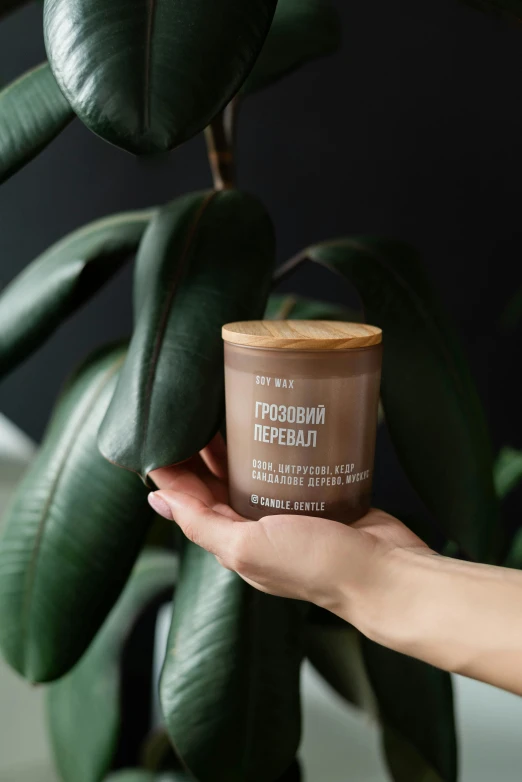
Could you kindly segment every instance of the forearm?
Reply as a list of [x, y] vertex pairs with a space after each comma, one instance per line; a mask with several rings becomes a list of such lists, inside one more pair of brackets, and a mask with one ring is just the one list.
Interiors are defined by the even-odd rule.
[[[368, 600], [363, 597], [359, 602], [361, 609], [355, 616], [361, 631], [379, 643], [447, 670], [487, 682], [522, 695], [522, 573], [514, 570], [464, 562], [430, 554], [421, 554], [404, 550], [394, 552], [383, 566], [381, 575], [375, 575], [373, 595], [367, 583], [365, 590]], [[352, 611], [358, 596], [347, 595], [346, 608]]]

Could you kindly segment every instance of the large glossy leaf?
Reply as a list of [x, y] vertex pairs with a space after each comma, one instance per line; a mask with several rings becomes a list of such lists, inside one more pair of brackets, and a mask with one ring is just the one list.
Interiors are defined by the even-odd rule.
[[74, 113], [69, 104], [62, 94], [53, 76], [48, 63], [43, 63], [0, 91], [0, 184], [7, 179], [37, 155], [55, 138], [74, 117]]
[[495, 485], [498, 496], [502, 499], [519, 484], [522, 479], [522, 451], [509, 447], [504, 447], [499, 453], [495, 462], [494, 473]]
[[177, 574], [177, 558], [167, 551], [151, 549], [144, 552], [135, 567], [124, 591], [87, 652], [72, 671], [49, 688], [47, 698], [50, 733], [56, 765], [63, 782], [101, 782], [111, 765], [119, 738], [121, 721], [120, 704], [120, 667], [124, 644], [139, 618], [151, 602], [166, 590], [174, 587]]
[[384, 345], [382, 399], [388, 427], [400, 460], [411, 482], [450, 538], [455, 539], [470, 556], [490, 560], [496, 555], [498, 530], [498, 507], [493, 481], [492, 455], [483, 411], [463, 352], [449, 320], [425, 274], [416, 252], [402, 243], [364, 238], [338, 240], [309, 247], [306, 256], [352, 281], [361, 296], [367, 321], [383, 328]]
[[451, 675], [425, 663], [389, 650], [361, 636], [363, 657], [368, 677], [378, 704], [380, 717], [385, 727], [383, 738], [387, 760], [395, 782], [416, 782], [420, 779], [430, 782], [454, 782], [457, 778], [457, 753]]
[[127, 359], [112, 402], [100, 433], [100, 448], [109, 460], [145, 476], [153, 469], [184, 460], [202, 448], [219, 428], [223, 417], [223, 349], [220, 326], [229, 321], [261, 317], [266, 301], [274, 255], [274, 238], [270, 219], [258, 201], [247, 194], [232, 190], [213, 193], [198, 193], [183, 197], [161, 210], [150, 224], [139, 250], [136, 268], [136, 302], [137, 320]]
[[305, 651], [307, 657], [314, 667], [331, 687], [348, 702], [364, 710], [373, 717], [378, 717], [378, 708], [372, 688], [367, 676], [361, 650], [360, 633], [353, 627], [344, 622], [338, 625], [318, 624], [309, 622], [306, 629], [305, 640]]
[[113, 392], [117, 374], [123, 360], [123, 350], [104, 349], [88, 360], [67, 387], [60, 400], [41, 449], [21, 484], [8, 513], [0, 543], [0, 645], [7, 661], [22, 675], [33, 681], [48, 681], [62, 676], [74, 665], [90, 643], [116, 600], [131, 570], [149, 525], [150, 515], [143, 485], [136, 477], [107, 463], [99, 453], [96, 444], [97, 431]]
[[187, 544], [182, 561], [166, 658], [160, 685], [160, 696], [167, 727], [177, 752], [198, 782], [214, 782], [219, 779], [229, 782], [274, 782], [292, 763], [299, 741], [300, 729], [299, 678], [301, 657], [303, 609], [300, 603], [266, 595], [253, 589], [235, 574], [221, 567], [213, 556], [192, 544]]
[[61, 324], [63, 320], [78, 308], [115, 274], [129, 255], [137, 246], [145, 229], [153, 214], [152, 210], [119, 214], [94, 222], [65, 237], [33, 262], [0, 293], [0, 377], [8, 372], [33, 351]]
[[456, 776], [450, 777], [440, 775], [426, 760], [421, 753], [417, 751], [413, 745], [399, 734], [385, 725], [382, 732], [382, 745], [389, 771], [394, 782], [440, 782], [444, 782], [448, 779], [456, 779]]
[[341, 24], [337, 10], [329, 0], [279, 0], [274, 18], [268, 35], [260, 55], [251, 73], [243, 86], [243, 93], [254, 92], [273, 83], [311, 60], [333, 53], [339, 48], [341, 41]]
[[332, 627], [315, 625], [308, 627], [306, 649], [307, 655], [314, 666], [330, 685], [345, 699], [381, 722], [383, 749], [392, 778], [397, 782], [452, 782], [456, 779], [456, 745], [451, 680], [448, 674], [425, 664], [376, 645], [364, 638], [352, 626]]
[[77, 114], [89, 128], [110, 142], [136, 153], [167, 150], [190, 138], [203, 129], [237, 92], [255, 62], [270, 27], [277, 0], [115, 0], [108, 4], [103, 0], [46, 0], [44, 22], [47, 52], [58, 83]]

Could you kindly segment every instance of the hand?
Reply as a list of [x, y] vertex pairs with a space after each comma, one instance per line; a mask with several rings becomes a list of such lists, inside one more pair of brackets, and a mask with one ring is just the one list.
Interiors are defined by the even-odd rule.
[[153, 471], [150, 475], [160, 490], [149, 495], [150, 504], [160, 515], [175, 520], [189, 539], [214, 554], [223, 566], [238, 573], [248, 583], [264, 592], [309, 601], [335, 612], [362, 629], [367, 616], [375, 614], [377, 601], [386, 591], [394, 552], [402, 550], [427, 554], [432, 552], [422, 541], [398, 520], [380, 510], [372, 510], [363, 519], [349, 526], [323, 518], [292, 515], [267, 516], [257, 521], [250, 521], [235, 513], [228, 504], [228, 493], [226, 477], [226, 448], [219, 434], [200, 455], [178, 465]]
[[159, 490], [148, 495], [152, 507], [164, 517], [175, 520], [189, 539], [214, 554], [223, 566], [237, 572], [245, 581], [264, 592], [309, 601], [338, 614], [374, 641], [449, 671], [459, 672], [522, 694], [522, 625], [519, 608], [522, 597], [522, 572], [450, 559], [435, 554], [398, 520], [381, 511], [372, 509], [363, 519], [349, 526], [321, 518], [292, 515], [273, 515], [252, 522], [236, 514], [228, 504], [225, 445], [218, 435], [200, 455], [182, 464], [150, 473]]

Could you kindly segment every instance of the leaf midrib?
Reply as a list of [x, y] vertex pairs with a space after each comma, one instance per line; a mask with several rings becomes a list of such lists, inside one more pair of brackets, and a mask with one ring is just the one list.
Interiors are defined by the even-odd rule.
[[146, 132], [150, 129], [151, 101], [151, 93], [150, 89], [151, 79], [152, 53], [152, 38], [154, 26], [154, 20], [156, 5], [156, 0], [146, 0], [147, 8], [145, 50], [144, 77], [144, 92], [143, 96], [144, 116], [143, 131]]
[[39, 522], [33, 551], [28, 569], [21, 612], [21, 644], [24, 660], [24, 670], [26, 667], [27, 661], [26, 657], [28, 649], [26, 643], [32, 606], [32, 599], [41, 547], [44, 533], [49, 516], [49, 512], [59, 485], [63, 476], [63, 469], [66, 461], [70, 459], [78, 443], [78, 436], [81, 430], [85, 425], [93, 411], [94, 406], [109, 381], [120, 368], [124, 360], [122, 355], [104, 374], [87, 399], [85, 405], [85, 414], [79, 417], [78, 423], [70, 430], [69, 435], [65, 440], [61, 458], [58, 464], [55, 478], [52, 482], [47, 500], [43, 506]]

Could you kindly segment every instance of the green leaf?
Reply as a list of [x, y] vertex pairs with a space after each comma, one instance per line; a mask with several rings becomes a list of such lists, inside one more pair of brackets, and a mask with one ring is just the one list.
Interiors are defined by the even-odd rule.
[[[49, 726], [55, 762], [63, 782], [100, 782], [110, 768], [119, 740], [121, 718], [120, 665], [125, 643], [137, 621], [149, 605], [166, 590], [174, 587], [177, 573], [177, 558], [169, 552], [150, 549], [144, 552], [136, 564], [126, 587], [86, 654], [70, 673], [48, 688], [47, 697]], [[131, 780], [131, 771], [125, 779]]]
[[367, 676], [362, 655], [359, 632], [349, 624], [333, 625], [309, 623], [306, 630], [306, 642], [305, 649], [307, 658], [318, 672], [332, 688], [348, 702], [364, 710], [373, 717], [378, 717], [378, 708], [372, 688]]
[[202, 448], [219, 428], [223, 418], [223, 351], [221, 328], [226, 322], [261, 317], [266, 302], [274, 256], [274, 238], [270, 218], [256, 199], [238, 191], [227, 191], [192, 194], [179, 199], [159, 212], [148, 228], [139, 250], [136, 268], [136, 302], [137, 322], [127, 358], [112, 402], [100, 432], [100, 449], [109, 460], [145, 476], [153, 469], [184, 460]]
[[444, 782], [447, 778], [442, 777], [432, 766], [428, 765], [422, 755], [417, 751], [413, 745], [389, 727], [383, 726], [382, 743], [387, 763], [392, 779], [396, 782]]
[[25, 74], [0, 92], [0, 184], [10, 177], [42, 151], [66, 126], [74, 118], [74, 113], [61, 92], [51, 72], [49, 65], [45, 62]]
[[328, 683], [350, 703], [362, 709], [381, 722], [384, 754], [393, 779], [397, 782], [453, 782], [456, 778], [456, 744], [451, 679], [448, 674], [411, 658], [403, 656], [370, 642], [351, 626], [337, 627], [320, 626], [308, 626], [306, 646], [307, 655], [314, 666]]
[[115, 0], [108, 4], [103, 0], [45, 0], [44, 22], [47, 53], [58, 83], [78, 116], [90, 129], [108, 141], [135, 153], [166, 151], [185, 141], [204, 129], [237, 92], [254, 64], [270, 27], [277, 0], [164, 0]]
[[192, 544], [187, 544], [182, 561], [166, 658], [160, 682], [160, 697], [167, 728], [177, 753], [198, 782], [214, 782], [219, 779], [229, 782], [266, 782], [277, 779], [292, 763], [299, 743], [300, 731], [299, 676], [301, 660], [303, 609], [298, 602], [270, 596], [254, 590], [235, 574], [221, 567], [213, 556]]
[[383, 738], [388, 764], [395, 782], [417, 782], [422, 779], [428, 782], [454, 782], [457, 778], [457, 754], [452, 685], [450, 674], [427, 664], [382, 647], [361, 636], [362, 651], [367, 674], [377, 701], [381, 719], [385, 726]]
[[86, 362], [66, 388], [59, 402], [41, 449], [17, 491], [7, 516], [0, 544], [0, 644], [7, 661], [20, 673], [33, 682], [49, 681], [64, 675], [77, 661], [89, 645], [123, 588], [146, 534], [151, 516], [144, 488], [136, 477], [106, 462], [96, 449], [97, 432], [114, 389], [117, 373], [125, 356], [122, 349], [103, 349]]
[[522, 479], [522, 451], [509, 447], [504, 447], [501, 450], [495, 462], [494, 471], [494, 478], [497, 495], [502, 499], [511, 491], [515, 488]]
[[332, 320], [360, 322], [362, 314], [353, 309], [339, 306], [330, 302], [321, 301], [293, 295], [281, 295], [275, 294], [270, 296], [265, 313], [265, 318], [272, 320], [297, 319], [302, 320]]
[[367, 322], [382, 327], [384, 344], [382, 398], [386, 419], [392, 439], [405, 472], [427, 507], [436, 517], [448, 536], [457, 541], [468, 554], [479, 559], [494, 559], [499, 544], [498, 505], [494, 487], [491, 448], [484, 414], [464, 355], [451, 323], [427, 279], [417, 254], [403, 243], [367, 238], [339, 240], [313, 246], [307, 250], [308, 257], [350, 280], [358, 290], [363, 302]]
[[65, 237], [40, 256], [6, 287], [0, 296], [0, 377], [12, 369], [45, 341], [64, 319], [86, 302], [98, 289], [114, 275], [138, 244], [144, 231], [154, 212], [151, 210], [119, 214], [92, 223]]
[[310, 61], [334, 52], [341, 46], [341, 24], [337, 10], [329, 0], [279, 0], [271, 28], [259, 57], [250, 75], [243, 86], [243, 93], [251, 93], [268, 86]]

